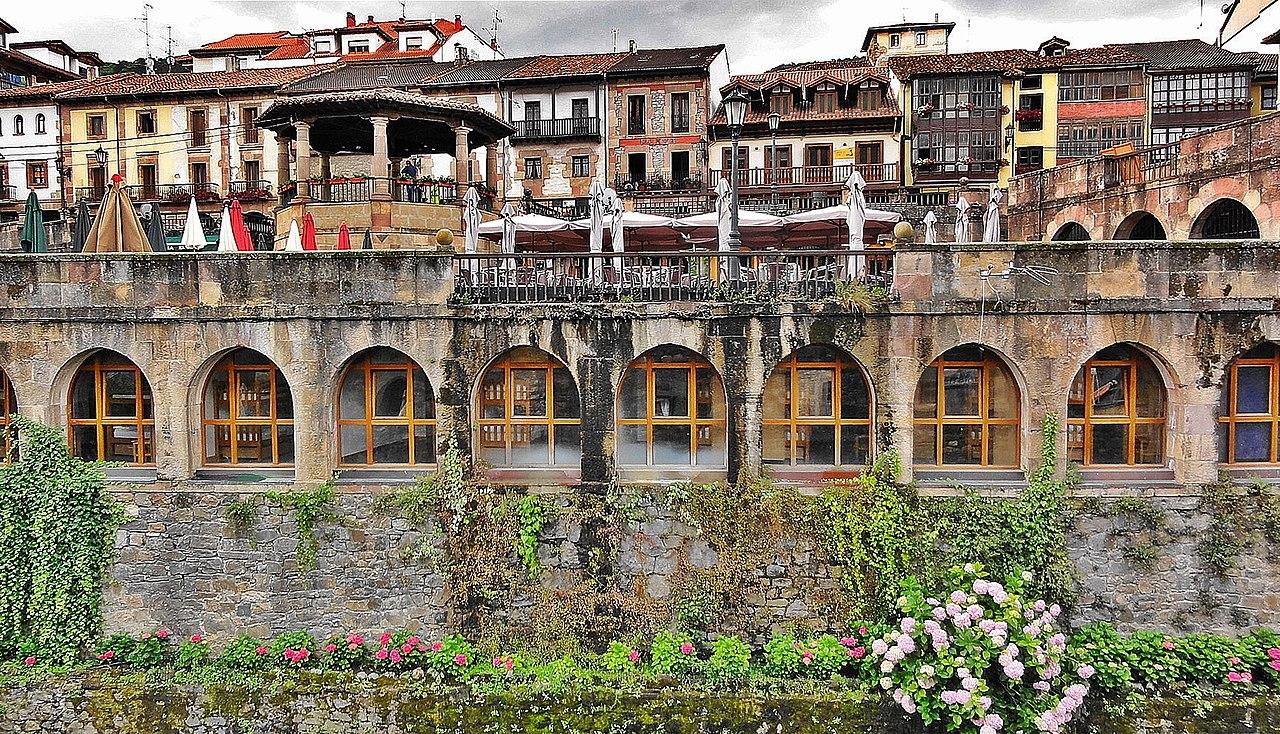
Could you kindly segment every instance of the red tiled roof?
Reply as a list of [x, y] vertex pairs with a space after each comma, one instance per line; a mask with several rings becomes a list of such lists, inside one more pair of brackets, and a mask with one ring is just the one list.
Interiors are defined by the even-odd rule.
[[0, 89], [0, 101], [13, 101], [29, 99], [43, 99], [84, 86], [92, 85], [113, 78], [109, 76], [95, 80], [79, 79], [67, 81], [29, 86]]
[[314, 67], [289, 67], [272, 69], [253, 69], [234, 71], [194, 72], [146, 75], [134, 73], [120, 74], [102, 78], [88, 85], [58, 94], [57, 99], [64, 100], [89, 99], [119, 95], [138, 96], [177, 94], [242, 89], [274, 89], [279, 86], [316, 72]]
[[1261, 43], [1268, 44], [1280, 44], [1280, 28], [1277, 31], [1262, 39]]
[[508, 74], [506, 78], [532, 78], [566, 76], [580, 74], [603, 73], [628, 56], [626, 52], [617, 53], [587, 54], [537, 57], [528, 64]]
[[888, 65], [899, 79], [908, 79], [919, 76], [964, 73], [992, 73], [1012, 74], [1027, 70], [1047, 70], [1074, 67], [1143, 65], [1145, 59], [1122, 48], [1110, 46], [1091, 48], [1069, 49], [1061, 56], [1043, 56], [1035, 52], [1023, 49], [1013, 49], [938, 55], [919, 55], [897, 56], [888, 59]]
[[[730, 82], [720, 89], [723, 94], [735, 87], [741, 87], [750, 91], [763, 93], [781, 84], [794, 88], [809, 90], [826, 81], [838, 87], [857, 84], [869, 79], [889, 84], [888, 72], [883, 67], [865, 66], [843, 66], [840, 61], [832, 61], [823, 66], [819, 61], [758, 74], [732, 76]], [[784, 122], [800, 121], [845, 120], [883, 118], [896, 118], [899, 114], [897, 103], [892, 94], [886, 94], [884, 106], [873, 110], [866, 110], [856, 106], [838, 106], [832, 111], [820, 112], [814, 104], [803, 105], [797, 104], [783, 117]], [[767, 107], [756, 104], [748, 108], [744, 124], [766, 123], [770, 112]], [[723, 108], [713, 116], [712, 124], [725, 124]], [[811, 92], [807, 97], [812, 102], [813, 96]]]
[[[375, 32], [385, 40], [368, 53], [341, 54], [343, 60], [404, 58], [408, 59], [432, 56], [440, 50], [450, 37], [466, 28], [465, 24], [442, 18], [404, 21], [379, 21], [358, 23], [354, 25], [314, 31], [310, 35], [338, 35], [363, 32]], [[262, 58], [268, 60], [291, 60], [307, 58], [312, 55], [310, 42], [306, 36], [293, 34], [286, 31], [240, 34], [193, 49], [193, 54], [208, 56], [227, 51], [248, 50], [269, 50]], [[404, 31], [432, 29], [431, 44], [420, 49], [399, 50], [399, 32]], [[337, 57], [336, 53], [322, 54], [320, 58]]]
[[826, 81], [839, 85], [856, 84], [870, 78], [888, 82], [888, 76], [883, 67], [858, 66], [854, 67], [829, 67], [823, 68], [815, 65], [798, 70], [772, 71], [758, 74], [738, 75], [732, 77], [730, 83], [721, 88], [721, 92], [726, 92], [736, 86], [741, 86], [747, 89], [756, 90], [770, 89], [780, 84], [784, 84], [797, 88], [809, 88]]
[[311, 53], [310, 43], [304, 38], [298, 37], [290, 39], [290, 43], [282, 44], [267, 54], [263, 56], [263, 60], [279, 60], [300, 59], [309, 57]]
[[274, 32], [236, 34], [227, 38], [206, 44], [192, 51], [194, 52], [220, 50], [252, 50], [284, 46], [299, 40], [305, 42], [305, 40], [286, 31], [276, 31]]

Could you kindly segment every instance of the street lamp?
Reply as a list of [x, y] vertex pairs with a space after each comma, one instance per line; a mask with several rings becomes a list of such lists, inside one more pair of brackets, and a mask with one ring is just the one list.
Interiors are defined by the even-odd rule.
[[[738, 179], [739, 143], [749, 99], [741, 90], [735, 88], [722, 102], [725, 111], [727, 124], [730, 131], [732, 143], [731, 168], [731, 223], [729, 238], [730, 250], [738, 250], [741, 246], [741, 239], [739, 231], [738, 194], [739, 183]], [[732, 263], [738, 262], [733, 258]]]
[[105, 166], [108, 155], [106, 151], [100, 146], [94, 151], [95, 160], [99, 166]]
[[777, 214], [778, 210], [777, 189], [777, 178], [779, 166], [777, 152], [777, 131], [780, 124], [781, 116], [778, 112], [772, 112], [767, 116], [768, 125], [771, 135], [770, 161], [772, 170], [770, 174], [771, 202], [773, 213]]

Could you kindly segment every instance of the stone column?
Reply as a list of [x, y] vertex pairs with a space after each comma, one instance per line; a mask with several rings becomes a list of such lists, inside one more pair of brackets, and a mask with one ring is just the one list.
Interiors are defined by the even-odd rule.
[[455, 128], [455, 153], [454, 158], [456, 174], [456, 194], [458, 199], [462, 199], [470, 183], [467, 164], [469, 153], [469, 134], [471, 129], [462, 124]]
[[275, 138], [277, 150], [277, 169], [275, 181], [277, 188], [291, 178], [290, 169], [289, 142], [286, 138], [277, 135]]
[[496, 143], [491, 143], [485, 146], [486, 156], [486, 185], [495, 190], [498, 190], [498, 147]]
[[387, 178], [390, 161], [389, 157], [388, 130], [389, 119], [384, 116], [370, 117], [373, 128], [373, 149], [370, 174], [372, 177], [371, 200], [382, 201], [391, 201], [391, 196], [390, 182]]
[[296, 151], [297, 189], [295, 201], [305, 202], [310, 200], [310, 187], [309, 178], [311, 174], [310, 165], [311, 148], [310, 143], [310, 122], [299, 121], [295, 123], [296, 135]]
[[331, 161], [331, 157], [329, 153], [321, 153], [319, 157], [319, 174], [320, 178], [327, 181], [328, 179], [332, 178]]
[[607, 357], [589, 355], [578, 358], [578, 385], [581, 398], [581, 481], [585, 484], [594, 484], [603, 487], [615, 479], [615, 408], [614, 399], [615, 391], [612, 375], [613, 361]]

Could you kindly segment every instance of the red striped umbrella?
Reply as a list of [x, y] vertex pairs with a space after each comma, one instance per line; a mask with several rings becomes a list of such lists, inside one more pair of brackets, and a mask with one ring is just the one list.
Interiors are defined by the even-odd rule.
[[230, 215], [233, 237], [238, 251], [251, 251], [254, 249], [251, 238], [244, 219], [242, 206], [239, 200], [232, 200], [230, 207]]
[[348, 227], [345, 223], [342, 223], [339, 228], [336, 247], [337, 250], [350, 250], [351, 246], [350, 235]]
[[301, 237], [303, 250], [307, 250], [312, 251], [317, 250], [315, 225], [311, 213], [307, 212], [304, 216]]

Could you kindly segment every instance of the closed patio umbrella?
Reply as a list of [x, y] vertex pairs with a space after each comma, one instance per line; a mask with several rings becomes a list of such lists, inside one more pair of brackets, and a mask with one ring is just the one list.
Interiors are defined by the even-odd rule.
[[88, 236], [92, 220], [90, 213], [87, 199], [82, 198], [78, 203], [76, 213], [73, 235], [73, 247], [74, 251], [78, 252], [82, 251]]
[[342, 223], [339, 228], [337, 237], [336, 250], [351, 250], [350, 232], [346, 223]]
[[849, 192], [847, 225], [848, 241], [849, 249], [855, 251], [865, 249], [865, 227], [867, 219], [867, 207], [864, 193], [865, 181], [860, 173], [855, 168], [846, 181], [845, 186]]
[[1001, 240], [1000, 215], [1000, 203], [1002, 199], [1002, 192], [993, 183], [990, 189], [988, 206], [984, 214], [984, 223], [983, 242], [993, 243]]
[[479, 210], [480, 197], [477, 189], [473, 186], [468, 188], [464, 196], [463, 222], [464, 228], [464, 253], [475, 253], [477, 250], [481, 224]]
[[83, 252], [149, 252], [151, 249], [137, 214], [122, 184], [123, 179], [118, 174], [112, 177], [112, 183], [106, 193], [86, 240]]
[[217, 251], [220, 252], [233, 252], [238, 250], [234, 232], [231, 221], [230, 211], [229, 208], [224, 206], [222, 210]]
[[168, 250], [161, 213], [158, 206], [154, 205], [148, 205], [150, 208], [150, 215], [148, 216], [145, 228], [148, 240], [153, 250], [157, 252], [164, 252]]
[[44, 226], [43, 213], [36, 192], [31, 190], [26, 201], [21, 236], [26, 251], [34, 253], [44, 253], [48, 251], [48, 237]]
[[292, 219], [290, 223], [289, 231], [286, 240], [285, 251], [298, 252], [304, 251], [296, 219]]
[[[611, 247], [614, 252], [620, 254], [625, 252], [625, 217], [626, 213], [623, 203], [613, 188], [607, 188], [605, 194], [606, 210], [609, 216]], [[624, 258], [616, 256], [613, 260], [613, 266], [620, 274], [624, 265]]]
[[362, 244], [362, 250], [369, 250], [373, 249], [372, 237], [370, 229], [366, 229]]
[[936, 231], [937, 216], [934, 211], [930, 210], [925, 215], [923, 222], [925, 228], [924, 239], [924, 244], [932, 244], [936, 243], [937, 232]]
[[179, 248], [188, 251], [198, 251], [204, 249], [208, 243], [206, 239], [198, 212], [197, 204], [193, 196], [190, 201], [182, 237], [179, 243]]
[[301, 236], [301, 245], [303, 250], [308, 251], [317, 251], [316, 233], [314, 220], [310, 212], [304, 213]]
[[501, 249], [504, 254], [513, 254], [515, 251], [516, 239], [516, 225], [514, 219], [516, 215], [516, 211], [510, 202], [506, 202], [501, 210], [502, 232], [502, 238]]
[[716, 207], [715, 211], [717, 227], [718, 249], [722, 251], [729, 251], [730, 232], [732, 225], [732, 213], [731, 206], [732, 188], [729, 182], [722, 177], [715, 187], [716, 199]]
[[959, 196], [956, 204], [957, 216], [954, 228], [954, 241], [957, 243], [964, 243], [968, 242], [968, 212], [970, 205], [968, 201], [961, 196]]
[[254, 251], [253, 243], [244, 218], [242, 205], [239, 200], [232, 199], [230, 206], [230, 214], [232, 230], [236, 249], [240, 251]]

